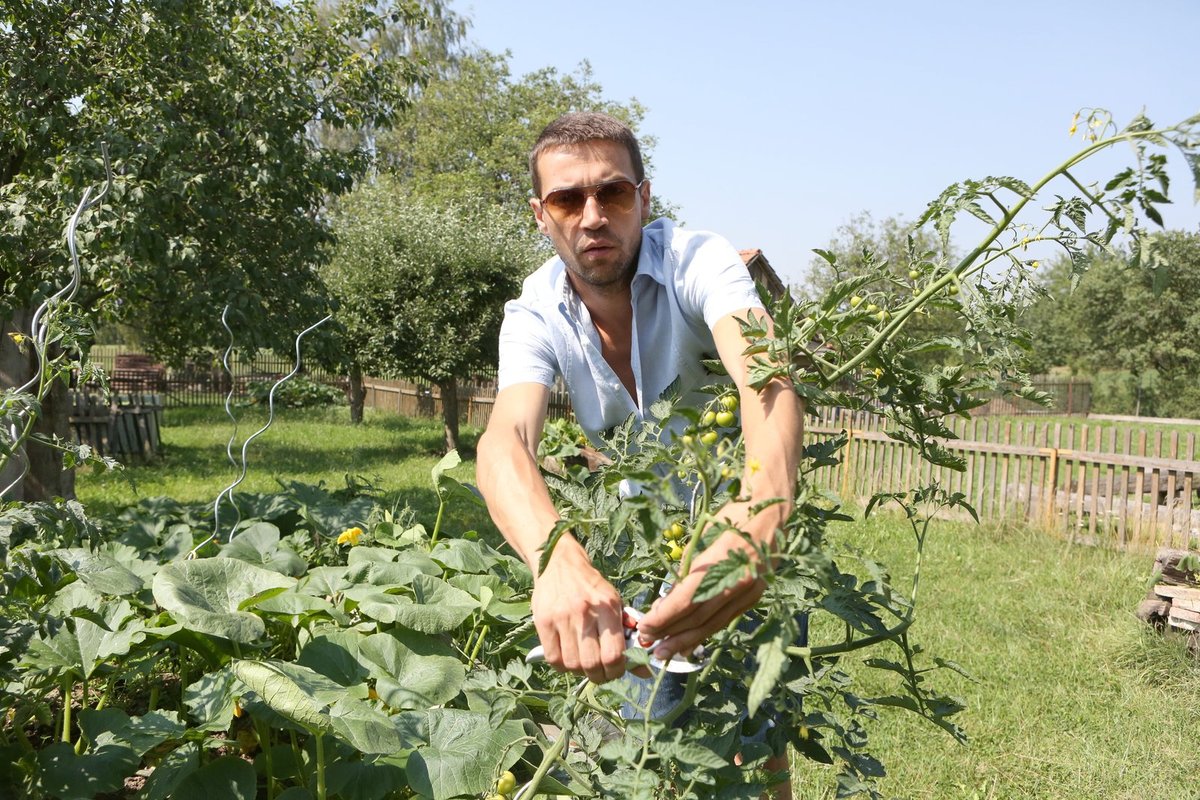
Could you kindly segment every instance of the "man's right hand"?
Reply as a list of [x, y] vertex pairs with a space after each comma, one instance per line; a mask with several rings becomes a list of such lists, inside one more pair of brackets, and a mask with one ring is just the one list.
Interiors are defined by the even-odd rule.
[[582, 546], [568, 533], [560, 538], [544, 571], [535, 578], [531, 604], [533, 616], [546, 661], [557, 669], [582, 674], [595, 683], [604, 683], [623, 675], [626, 670], [624, 650], [626, 645], [622, 624], [623, 602], [616, 590], [594, 567]]

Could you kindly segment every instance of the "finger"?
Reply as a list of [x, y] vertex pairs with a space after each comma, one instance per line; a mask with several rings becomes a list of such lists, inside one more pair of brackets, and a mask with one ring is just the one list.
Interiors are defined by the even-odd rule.
[[727, 608], [724, 613], [711, 617], [707, 626], [685, 629], [679, 633], [667, 637], [661, 640], [655, 648], [653, 654], [655, 658], [665, 662], [677, 654], [681, 654], [687, 657], [713, 634], [723, 628], [740, 615], [742, 611], [735, 608]]
[[700, 607], [702, 613], [686, 616], [672, 622], [663, 628], [664, 632], [654, 653], [658, 658], [668, 658], [675, 653], [687, 654], [698, 644], [703, 643], [708, 637], [724, 628], [747, 610], [752, 607], [761, 593], [756, 593], [749, 597], [728, 598], [729, 602], [705, 604]]
[[577, 647], [579, 655], [579, 671], [594, 683], [602, 683], [606, 680], [604, 666], [600, 656], [600, 644], [598, 635], [592, 630], [581, 632]]
[[699, 576], [691, 575], [678, 585], [640, 621], [638, 628], [642, 643], [647, 644], [657, 639], [664, 638], [687, 628], [704, 624], [724, 602], [721, 597], [714, 598], [701, 604], [695, 604], [692, 599], [700, 581]]
[[623, 626], [620, 615], [612, 616], [605, 615], [599, 622], [599, 635], [600, 659], [605, 681], [612, 680], [624, 674], [625, 670], [625, 642]]

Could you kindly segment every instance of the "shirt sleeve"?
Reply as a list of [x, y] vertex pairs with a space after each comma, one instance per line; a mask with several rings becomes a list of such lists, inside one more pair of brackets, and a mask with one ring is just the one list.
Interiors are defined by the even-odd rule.
[[682, 281], [682, 293], [688, 305], [702, 317], [710, 331], [721, 318], [731, 313], [748, 308], [762, 309], [763, 305], [753, 281], [738, 251], [724, 238], [709, 233], [691, 235], [680, 252], [677, 278]]
[[538, 383], [551, 388], [559, 371], [545, 319], [541, 315], [520, 300], [506, 302], [499, 340], [498, 390], [502, 390], [508, 386], [521, 383]]

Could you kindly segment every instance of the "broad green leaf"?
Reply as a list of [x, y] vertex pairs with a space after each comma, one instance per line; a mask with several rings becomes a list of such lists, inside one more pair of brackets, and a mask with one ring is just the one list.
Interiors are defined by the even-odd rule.
[[458, 694], [466, 677], [465, 667], [448, 645], [432, 637], [408, 631], [396, 631], [371, 635], [361, 642], [360, 657], [376, 680], [376, 690], [386, 704], [395, 709], [423, 709], [444, 704]]
[[123, 786], [125, 778], [134, 775], [140, 764], [140, 756], [128, 748], [115, 745], [107, 745], [82, 755], [76, 755], [72, 746], [65, 742], [58, 742], [38, 752], [37, 757], [41, 772], [42, 786], [50, 797], [60, 800], [91, 800], [99, 795], [116, 791]]
[[297, 590], [315, 596], [332, 596], [343, 592], [355, 584], [348, 578], [348, 568], [341, 566], [323, 566], [311, 568], [299, 582]]
[[461, 458], [457, 450], [450, 450], [442, 458], [431, 470], [431, 478], [434, 491], [440, 496], [443, 490], [442, 483], [443, 474], [461, 464]]
[[402, 555], [402, 551], [390, 548], [363, 545], [351, 548], [347, 558], [347, 565], [353, 566], [367, 562], [393, 562]]
[[348, 625], [349, 621], [342, 612], [324, 598], [300, 592], [296, 590], [281, 590], [276, 594], [253, 605], [256, 610], [263, 613], [286, 615], [301, 617], [318, 613], [324, 613]]
[[115, 745], [128, 748], [140, 756], [168, 740], [181, 738], [186, 728], [175, 711], [152, 711], [143, 716], [131, 718], [121, 709], [110, 708], [98, 711], [91, 709], [82, 710], [79, 716], [80, 726], [94, 747]]
[[439, 542], [429, 554], [431, 558], [447, 569], [462, 573], [484, 574], [490, 572], [497, 562], [499, 554], [491, 548], [481, 542], [462, 539], [446, 539]]
[[80, 548], [51, 551], [55, 556], [76, 573], [80, 581], [93, 590], [104, 595], [121, 596], [136, 594], [144, 588], [143, 580], [111, 556], [103, 553], [96, 553]]
[[412, 583], [413, 598], [403, 595], [377, 593], [361, 599], [359, 609], [365, 615], [383, 623], [396, 623], [408, 628], [425, 633], [442, 633], [456, 628], [479, 608], [479, 603], [467, 593], [453, 587], [439, 579], [423, 574], [415, 577]]
[[369, 675], [367, 668], [360, 662], [359, 655], [360, 646], [365, 637], [355, 631], [339, 630], [325, 633], [315, 637], [304, 646], [297, 659], [298, 664], [313, 670], [344, 686], [364, 684]]
[[438, 800], [481, 794], [490, 788], [493, 774], [512, 766], [520, 756], [523, 748], [516, 746], [525, 736], [523, 728], [518, 721], [507, 721], [496, 730], [489, 726], [487, 715], [456, 709], [436, 709], [423, 714], [428, 744], [419, 748], [409, 759], [407, 772], [410, 784], [418, 794]]
[[153, 591], [156, 602], [191, 629], [245, 644], [258, 643], [266, 632], [262, 619], [253, 613], [238, 610], [242, 602], [270, 588], [290, 588], [296, 585], [295, 579], [235, 559], [223, 558], [208, 558], [173, 563], [166, 566], [154, 577]]
[[660, 740], [655, 743], [655, 747], [661, 755], [682, 765], [693, 767], [700, 767], [715, 770], [727, 767], [729, 763], [727, 759], [709, 748], [695, 742], [683, 741]]
[[230, 755], [218, 758], [188, 774], [181, 780], [171, 795], [171, 800], [255, 800], [257, 779], [253, 765], [239, 757]]
[[293, 663], [278, 661], [261, 661], [235, 660], [232, 665], [233, 673], [273, 711], [312, 732], [332, 730], [327, 708], [339, 699], [349, 696], [365, 697], [367, 690], [365, 686], [356, 692], [306, 667]]
[[362, 753], [378, 755], [393, 755], [414, 749], [421, 742], [401, 717], [388, 715], [364, 699], [343, 698], [337, 701], [329, 708], [328, 719], [334, 733], [352, 747]]
[[85, 663], [85, 676], [90, 677], [97, 666], [112, 657], [128, 654], [134, 645], [144, 641], [146, 632], [145, 625], [128, 602], [123, 600], [113, 603], [106, 603], [98, 609], [105, 625], [100, 625], [88, 619], [76, 619], [76, 634]]
[[200, 730], [226, 730], [235, 712], [236, 698], [246, 689], [228, 665], [218, 670], [206, 673], [186, 687], [184, 694], [184, 702], [191, 711], [191, 715], [197, 722]]
[[345, 800], [381, 800], [401, 791], [408, 786], [404, 770], [398, 765], [380, 761], [376, 762], [337, 760], [327, 768], [327, 784], [330, 792]]
[[747, 706], [749, 714], [753, 716], [770, 694], [788, 662], [788, 657], [785, 651], [786, 642], [784, 635], [778, 635], [759, 646], [757, 653], [758, 668], [751, 682], [748, 693]]
[[179, 783], [189, 774], [199, 768], [199, 747], [193, 742], [188, 742], [167, 754], [151, 773], [138, 800], [164, 800], [170, 797]]
[[294, 786], [286, 789], [283, 792], [276, 796], [276, 800], [313, 800], [313, 794], [305, 787]]
[[265, 522], [257, 522], [236, 533], [230, 542], [221, 548], [221, 556], [240, 560], [284, 574], [295, 577], [303, 574], [307, 564], [288, 545], [280, 542], [280, 531], [275, 525]]

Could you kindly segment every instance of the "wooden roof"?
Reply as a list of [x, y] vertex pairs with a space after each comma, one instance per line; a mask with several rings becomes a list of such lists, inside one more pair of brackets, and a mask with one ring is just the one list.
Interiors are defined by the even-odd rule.
[[763, 285], [773, 297], [778, 298], [786, 293], [787, 289], [760, 249], [746, 249], [739, 252], [752, 277], [757, 282]]

